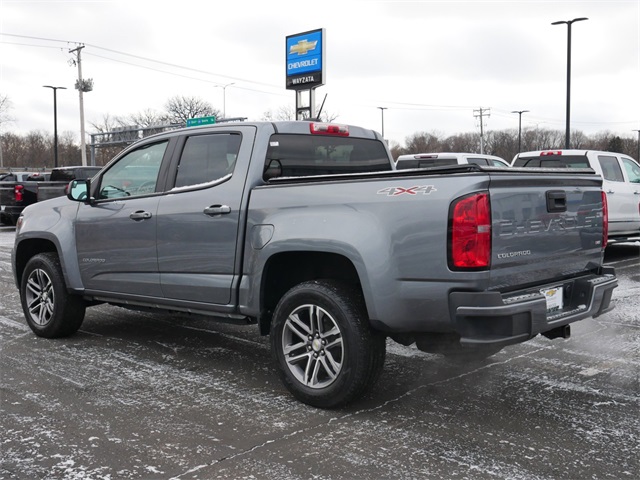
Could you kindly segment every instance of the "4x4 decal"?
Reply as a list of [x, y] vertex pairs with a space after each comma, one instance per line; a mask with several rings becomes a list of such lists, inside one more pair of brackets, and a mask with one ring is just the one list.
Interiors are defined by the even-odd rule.
[[427, 185], [425, 186], [415, 186], [407, 188], [401, 187], [387, 187], [382, 189], [377, 192], [378, 195], [397, 196], [406, 194], [411, 195], [419, 195], [417, 194], [427, 195], [434, 191], [438, 191], [433, 185]]

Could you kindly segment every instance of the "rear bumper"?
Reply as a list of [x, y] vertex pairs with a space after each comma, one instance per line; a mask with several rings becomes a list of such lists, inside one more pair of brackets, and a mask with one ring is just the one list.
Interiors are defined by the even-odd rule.
[[[618, 285], [614, 269], [610, 267], [604, 267], [601, 274], [567, 280], [522, 291], [503, 294], [496, 292], [452, 292], [449, 297], [450, 309], [454, 318], [455, 330], [460, 336], [461, 344], [470, 346], [477, 345], [490, 345], [503, 346], [523, 342], [537, 335], [588, 317], [596, 317], [612, 309], [611, 300], [613, 290]], [[547, 312], [547, 301], [539, 289], [563, 286], [564, 297], [563, 308], [552, 312]]]

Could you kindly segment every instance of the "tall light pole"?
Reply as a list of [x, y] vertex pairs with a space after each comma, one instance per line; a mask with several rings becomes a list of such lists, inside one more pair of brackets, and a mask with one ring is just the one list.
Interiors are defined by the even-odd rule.
[[54, 168], [58, 167], [58, 145], [57, 122], [57, 89], [66, 89], [66, 87], [57, 87], [48, 85], [44, 85], [43, 88], [51, 88], [53, 91], [53, 95], [54, 103], [53, 101], [54, 111]]
[[632, 131], [638, 132], [637, 152], [637, 155], [636, 159], [640, 162], [640, 129], [638, 130], [634, 130]]
[[521, 151], [521, 118], [523, 113], [528, 112], [530, 111], [526, 110], [521, 110], [519, 111], [513, 111], [510, 113], [515, 113], [519, 114], [519, 120], [518, 139], [518, 153], [522, 152]]
[[568, 26], [567, 55], [567, 83], [566, 106], [566, 122], [565, 145], [565, 149], [570, 149], [570, 96], [571, 62], [571, 25], [575, 22], [586, 20], [589, 18], [585, 17], [580, 17], [567, 21], [560, 21], [552, 22], [552, 25], [566, 24]]
[[385, 110], [389, 107], [376, 107], [381, 110], [381, 133], [383, 140], [384, 138], [384, 110]]
[[218, 87], [223, 89], [223, 118], [226, 118], [226, 88], [235, 84], [235, 82], [233, 82], [228, 84], [222, 85], [215, 85], [215, 87]]

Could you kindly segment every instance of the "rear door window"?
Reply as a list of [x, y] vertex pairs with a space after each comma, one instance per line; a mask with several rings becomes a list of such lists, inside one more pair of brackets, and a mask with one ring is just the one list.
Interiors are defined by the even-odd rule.
[[598, 161], [601, 167], [603, 174], [603, 176], [606, 180], [618, 182], [623, 182], [624, 180], [623, 174], [621, 168], [617, 159], [615, 156], [606, 156], [602, 155], [598, 157]]
[[179, 163], [175, 186], [177, 188], [192, 186], [213, 182], [233, 172], [241, 141], [241, 134], [219, 134], [195, 135], [187, 138]]

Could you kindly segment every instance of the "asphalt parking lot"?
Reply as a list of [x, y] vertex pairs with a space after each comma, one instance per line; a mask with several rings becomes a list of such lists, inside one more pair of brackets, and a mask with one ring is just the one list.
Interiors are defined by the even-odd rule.
[[392, 479], [456, 478], [541, 479], [638, 479], [640, 470], [640, 242], [610, 246], [605, 261], [617, 268], [620, 284], [614, 293], [615, 310], [597, 318], [574, 323], [570, 340], [549, 340], [539, 337], [523, 345], [509, 347], [483, 363], [463, 366], [446, 363], [442, 358], [389, 342], [385, 369], [374, 391], [361, 401], [342, 410], [318, 410], [295, 401], [278, 381], [266, 339], [258, 335], [255, 327], [239, 327], [183, 316], [134, 312], [107, 305], [90, 308], [79, 334], [64, 340], [44, 340], [33, 335], [24, 322], [9, 263], [14, 230], [1, 227], [0, 236], [0, 479]]

